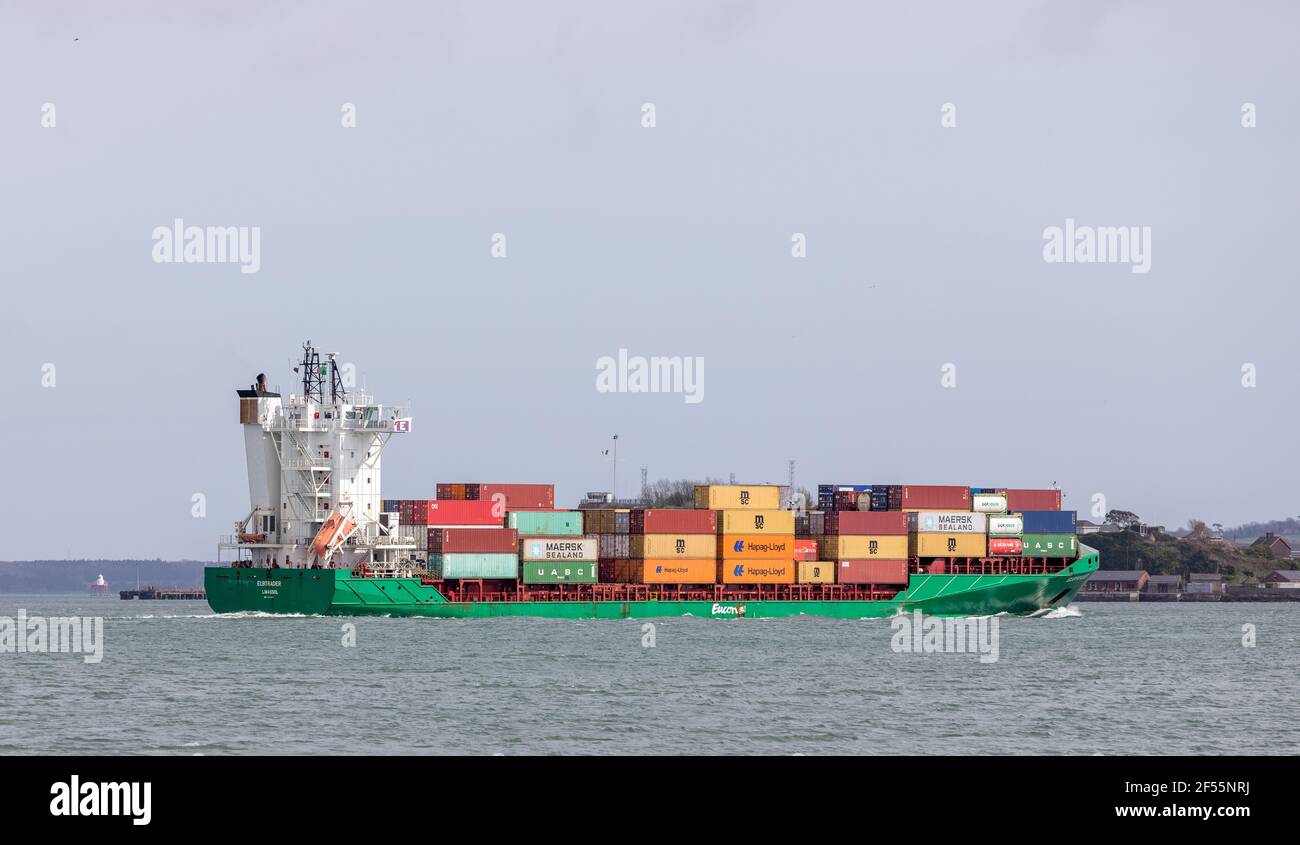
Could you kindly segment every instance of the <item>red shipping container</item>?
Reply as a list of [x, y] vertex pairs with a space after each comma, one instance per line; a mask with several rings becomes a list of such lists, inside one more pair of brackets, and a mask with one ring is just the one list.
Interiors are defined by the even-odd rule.
[[877, 584], [904, 585], [908, 583], [908, 560], [902, 559], [880, 560], [876, 559], [837, 560], [836, 579], [839, 584]]
[[428, 524], [427, 514], [430, 500], [399, 500], [399, 523], [405, 525], [423, 525]]
[[969, 510], [971, 504], [969, 487], [964, 486], [909, 485], [904, 485], [902, 491], [901, 508], [909, 509]]
[[901, 511], [839, 511], [826, 514], [825, 521], [825, 535], [877, 535], [884, 536], [908, 534], [908, 515]]
[[793, 547], [794, 555], [795, 561], [815, 561], [819, 559], [818, 554], [818, 543], [816, 539], [796, 539]]
[[435, 527], [429, 529], [429, 551], [435, 553], [515, 553], [518, 549], [518, 535], [516, 529], [502, 528], [449, 528]]
[[988, 554], [991, 556], [1018, 556], [1022, 554], [1023, 550], [1023, 541], [1019, 538], [1006, 538], [990, 537], [988, 540]]
[[1008, 511], [1013, 512], [1027, 510], [1061, 510], [1062, 504], [1060, 489], [1021, 489], [1013, 490], [1007, 489]]
[[453, 500], [433, 500], [424, 503], [425, 507], [416, 509], [416, 518], [411, 524], [422, 524], [447, 526], [470, 525], [484, 525], [503, 526], [505, 518], [504, 512], [498, 511], [492, 501]]
[[718, 526], [718, 512], [712, 510], [661, 509], [636, 509], [629, 513], [629, 534], [716, 534]]
[[487, 484], [477, 484], [478, 492], [477, 499], [481, 501], [495, 501], [498, 496], [502, 497], [502, 501], [506, 510], [537, 510], [554, 508], [554, 484]]

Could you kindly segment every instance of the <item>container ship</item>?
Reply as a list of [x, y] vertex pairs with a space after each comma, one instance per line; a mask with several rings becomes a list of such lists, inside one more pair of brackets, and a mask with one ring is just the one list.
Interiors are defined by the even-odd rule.
[[302, 391], [285, 396], [268, 388], [265, 375], [238, 392], [251, 510], [218, 545], [217, 565], [204, 569], [208, 603], [218, 613], [255, 611], [279, 614], [454, 617], [640, 618], [687, 615], [716, 618], [815, 616], [846, 618], [885, 617], [916, 610], [936, 616], [1039, 615], [1068, 604], [1099, 564], [1097, 551], [1078, 543], [1073, 512], [1062, 509], [1061, 491], [937, 485], [820, 484], [815, 509], [778, 485], [699, 485], [689, 508], [617, 507], [611, 498], [570, 509], [556, 508], [553, 484], [436, 483], [432, 499], [388, 499], [381, 497], [381, 458], [392, 436], [411, 434], [414, 422], [404, 406], [381, 404], [363, 391], [347, 388], [333, 352], [323, 355], [308, 341], [298, 368]]

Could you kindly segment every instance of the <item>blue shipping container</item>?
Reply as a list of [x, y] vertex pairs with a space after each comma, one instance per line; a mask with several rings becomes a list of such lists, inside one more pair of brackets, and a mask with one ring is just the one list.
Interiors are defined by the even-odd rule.
[[1021, 512], [1023, 519], [1023, 534], [1071, 534], [1076, 532], [1076, 511], [1027, 510]]

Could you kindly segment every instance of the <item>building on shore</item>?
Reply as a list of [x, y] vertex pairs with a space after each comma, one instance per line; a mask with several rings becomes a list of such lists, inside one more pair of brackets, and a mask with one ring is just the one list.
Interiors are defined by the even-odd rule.
[[1148, 579], [1143, 590], [1145, 594], [1168, 595], [1178, 595], [1185, 591], [1184, 578], [1180, 575], [1151, 575]]
[[1137, 593], [1142, 591], [1150, 577], [1145, 570], [1096, 570], [1090, 577], [1083, 587], [1083, 592], [1096, 593]]
[[1261, 580], [1263, 584], [1266, 588], [1280, 589], [1300, 589], [1300, 570], [1276, 570]]
[[1267, 532], [1266, 534], [1258, 538], [1250, 544], [1250, 548], [1263, 547], [1268, 549], [1274, 558], [1281, 559], [1290, 559], [1293, 555], [1292, 547], [1288, 541], [1272, 532]]
[[1188, 580], [1186, 592], [1198, 594], [1222, 594], [1225, 590], [1225, 583], [1221, 573], [1191, 573]]

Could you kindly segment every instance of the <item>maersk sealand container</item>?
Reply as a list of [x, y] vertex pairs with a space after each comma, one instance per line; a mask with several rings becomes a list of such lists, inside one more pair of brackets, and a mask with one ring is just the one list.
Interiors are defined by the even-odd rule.
[[1046, 510], [1027, 510], [1019, 512], [1023, 515], [1023, 534], [1072, 534], [1076, 532], [1076, 511]]

